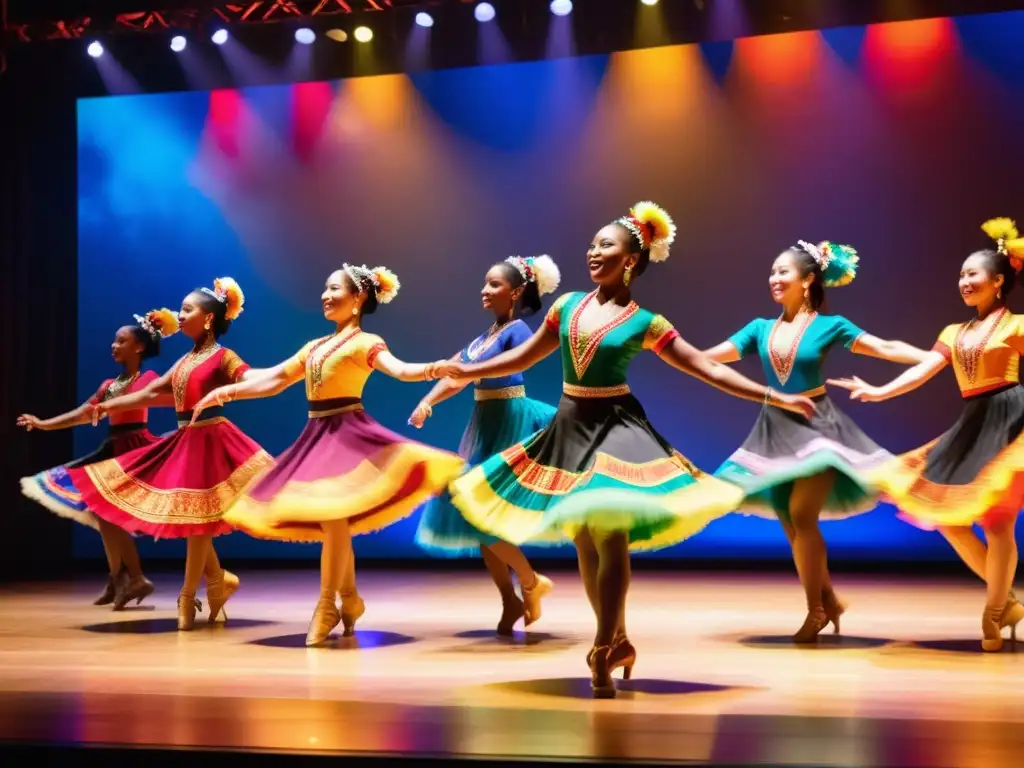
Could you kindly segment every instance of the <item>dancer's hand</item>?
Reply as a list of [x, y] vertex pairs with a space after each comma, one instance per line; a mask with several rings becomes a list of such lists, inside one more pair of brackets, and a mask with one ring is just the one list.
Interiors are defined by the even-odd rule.
[[17, 418], [16, 423], [19, 426], [30, 432], [34, 429], [43, 429], [40, 419], [32, 414], [22, 414]]
[[804, 396], [778, 393], [772, 393], [772, 404], [778, 407], [803, 416], [809, 420], [817, 411], [816, 404], [809, 398]]
[[416, 407], [408, 420], [408, 424], [418, 429], [422, 428], [424, 423], [432, 414], [432, 406], [421, 402]]
[[466, 369], [466, 365], [462, 363], [449, 360], [437, 363], [434, 370], [435, 374], [438, 378], [448, 378], [456, 381], [460, 381], [474, 378]]
[[96, 427], [101, 419], [108, 415], [106, 403], [100, 403], [92, 404], [90, 408], [90, 418], [92, 427]]
[[199, 401], [194, 407], [192, 413], [191, 424], [195, 424], [204, 409], [221, 406], [230, 402], [233, 398], [232, 388], [229, 385], [224, 387], [220, 387], [210, 392]]
[[879, 402], [885, 399], [882, 394], [879, 388], [868, 384], [858, 377], [855, 376], [838, 379], [830, 379], [826, 381], [828, 385], [850, 390], [850, 399], [865, 402]]

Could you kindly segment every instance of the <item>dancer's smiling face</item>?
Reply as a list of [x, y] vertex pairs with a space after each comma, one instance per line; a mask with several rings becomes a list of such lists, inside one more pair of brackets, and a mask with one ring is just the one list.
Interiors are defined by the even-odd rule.
[[357, 290], [352, 280], [344, 270], [337, 270], [328, 277], [321, 298], [324, 317], [331, 322], [340, 323], [357, 314], [363, 298], [361, 293]]
[[207, 323], [212, 324], [215, 319], [214, 314], [205, 308], [206, 302], [205, 297], [197, 292], [192, 292], [185, 297], [180, 308], [178, 318], [180, 331], [196, 342], [208, 335]]
[[627, 268], [635, 268], [639, 258], [639, 253], [635, 251], [633, 246], [635, 239], [628, 229], [620, 224], [614, 223], [605, 226], [596, 233], [586, 255], [588, 269], [592, 280], [599, 285], [616, 285], [623, 282], [624, 274]]
[[773, 263], [769, 278], [769, 286], [772, 298], [777, 303], [784, 305], [796, 304], [802, 302], [811, 283], [814, 279], [812, 275], [803, 275], [801, 267], [792, 251], [788, 250], [778, 256]]
[[515, 271], [515, 267], [510, 264], [493, 265], [485, 277], [484, 285], [481, 291], [481, 299], [483, 308], [492, 312], [499, 317], [504, 317], [510, 314], [522, 293], [522, 286], [513, 287], [511, 271]]

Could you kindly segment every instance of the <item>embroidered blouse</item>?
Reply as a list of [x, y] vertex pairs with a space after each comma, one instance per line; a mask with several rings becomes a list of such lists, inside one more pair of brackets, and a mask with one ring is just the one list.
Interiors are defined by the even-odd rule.
[[[516, 319], [506, 324], [494, 334], [490, 335], [486, 332], [475, 339], [460, 352], [459, 359], [465, 363], [476, 363], [486, 361], [527, 341], [533, 335], [530, 329], [522, 320]], [[525, 386], [522, 372], [510, 375], [496, 378], [481, 379], [474, 383], [477, 390], [494, 390]]]
[[237, 382], [250, 367], [233, 351], [217, 344], [213, 344], [188, 353], [175, 365], [171, 380], [176, 412], [181, 413], [189, 412], [207, 394], [218, 387]]
[[573, 387], [590, 388], [620, 388], [627, 393], [626, 374], [631, 360], [644, 349], [658, 353], [679, 335], [670, 323], [662, 316], [640, 308], [635, 302], [631, 302], [613, 319], [589, 333], [582, 332], [578, 325], [584, 308], [595, 298], [597, 291], [585, 294], [581, 292], [562, 294], [546, 315], [545, 322], [549, 329], [559, 334], [564, 383], [569, 393]]
[[351, 329], [341, 333], [319, 338], [308, 343], [286, 362], [284, 370], [289, 382], [294, 383], [305, 377], [307, 401], [357, 398], [361, 398], [365, 383], [373, 371], [373, 363], [378, 354], [387, 349], [382, 337], [356, 329]]
[[[134, 380], [126, 383], [122, 380], [116, 379], [105, 379], [95, 393], [87, 400], [90, 404], [95, 405], [122, 395], [126, 395], [143, 389], [159, 377], [153, 370], [142, 371]], [[111, 427], [126, 424], [146, 424], [148, 420], [148, 407], [109, 413], [108, 417]]]
[[736, 349], [741, 358], [756, 353], [761, 359], [768, 386], [782, 393], [795, 394], [814, 392], [824, 387], [823, 365], [826, 355], [837, 342], [849, 350], [865, 332], [841, 315], [801, 314], [800, 326], [793, 341], [782, 350], [773, 344], [775, 331], [780, 321], [757, 317], [728, 339]]
[[970, 323], [952, 324], [944, 329], [933, 347], [952, 364], [961, 394], [965, 398], [1020, 383], [1020, 358], [1024, 351], [1024, 315], [1015, 315], [1004, 308], [1000, 310], [997, 316], [987, 318], [975, 332], [965, 339]]

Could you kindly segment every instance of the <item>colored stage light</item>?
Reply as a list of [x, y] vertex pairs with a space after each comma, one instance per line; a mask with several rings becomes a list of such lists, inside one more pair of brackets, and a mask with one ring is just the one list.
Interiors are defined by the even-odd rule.
[[221, 45], [225, 43], [228, 38], [228, 33], [226, 29], [220, 29], [213, 33], [211, 39], [214, 44]]
[[184, 37], [179, 35], [172, 38], [170, 45], [172, 51], [177, 52], [181, 52], [186, 48], [187, 42]]
[[489, 2], [482, 2], [477, 5], [474, 10], [475, 19], [479, 22], [488, 22], [494, 19], [495, 15], [495, 9]]
[[554, 15], [561, 16], [565, 16], [572, 12], [573, 6], [572, 0], [551, 0], [550, 7], [549, 5], [550, 10]]
[[641, 0], [641, 2], [645, 5], [649, 6], [653, 6], [657, 4], [659, 0]]
[[418, 12], [415, 18], [416, 24], [422, 27], [432, 27], [434, 23], [432, 16], [428, 13], [424, 12]]
[[328, 38], [336, 42], [342, 43], [348, 40], [348, 33], [341, 29], [330, 29], [325, 33]]
[[373, 33], [371, 29], [364, 26], [360, 26], [355, 29], [353, 34], [357, 41], [363, 43], [369, 42], [373, 37]]
[[307, 45], [312, 44], [315, 40], [316, 36], [312, 29], [306, 28], [300, 28], [295, 33], [295, 40], [299, 43]]
[[102, 45], [98, 42], [94, 41], [95, 42], [90, 43], [87, 49], [88, 54], [93, 58], [97, 58], [101, 56], [104, 52]]

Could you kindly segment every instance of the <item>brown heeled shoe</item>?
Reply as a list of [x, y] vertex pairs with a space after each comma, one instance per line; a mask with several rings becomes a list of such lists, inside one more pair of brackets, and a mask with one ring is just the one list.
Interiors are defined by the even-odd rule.
[[341, 619], [343, 626], [343, 637], [349, 637], [354, 634], [356, 621], [364, 615], [365, 611], [365, 604], [360, 595], [342, 596]]
[[240, 585], [240, 579], [234, 574], [223, 569], [219, 577], [212, 580], [207, 579], [207, 597], [209, 612], [208, 622], [214, 623], [222, 611], [226, 622], [228, 617], [224, 605], [238, 589]]
[[179, 631], [189, 631], [193, 629], [197, 611], [202, 612], [202, 604], [200, 600], [193, 595], [182, 592], [179, 596], [177, 603], [178, 614], [177, 619], [177, 627]]
[[307, 632], [305, 643], [307, 647], [318, 646], [327, 640], [334, 629], [342, 620], [342, 615], [339, 611], [333, 597], [321, 597], [317, 604]]
[[1016, 625], [1024, 620], [1024, 605], [1018, 602], [1015, 593], [1011, 589], [1000, 620], [1000, 627], [1011, 627], [1011, 639], [1015, 644], [1016, 632]]
[[829, 619], [822, 607], [817, 607], [809, 610], [804, 622], [802, 626], [793, 637], [794, 642], [800, 644], [808, 644], [816, 642], [817, 637], [820, 633], [829, 623]]
[[154, 584], [144, 576], [141, 575], [130, 579], [119, 587], [113, 603], [113, 611], [120, 611], [124, 609], [126, 605], [134, 600], [136, 605], [140, 605], [144, 599], [155, 591]]
[[496, 633], [500, 636], [512, 636], [514, 633], [514, 626], [519, 620], [525, 617], [524, 602], [514, 595], [509, 598], [503, 599], [503, 610], [501, 618], [497, 626]]
[[840, 618], [845, 613], [847, 606], [839, 600], [833, 590], [827, 589], [822, 592], [823, 609], [828, 620], [833, 626], [835, 635], [841, 634], [840, 625]]
[[522, 588], [524, 612], [524, 625], [528, 626], [536, 622], [542, 616], [541, 599], [553, 590], [553, 582], [544, 575], [536, 573], [534, 584], [528, 588]]
[[623, 680], [631, 679], [632, 670], [636, 660], [636, 650], [625, 636], [614, 642], [612, 646], [594, 646], [587, 655], [587, 663], [591, 671], [592, 679], [592, 688], [595, 698], [615, 698], [616, 691], [612, 677], [612, 673], [619, 668], [623, 668]]
[[[998, 652], [1002, 650], [1004, 642], [1001, 633], [1000, 621], [1004, 611], [1004, 607], [992, 608], [986, 606], [982, 618], [981, 623], [983, 638], [981, 642], [982, 650], [986, 652]], [[1015, 643], [1015, 632], [1014, 630], [1013, 641]]]
[[115, 575], [109, 575], [107, 583], [103, 591], [94, 601], [92, 605], [99, 606], [109, 605], [115, 601], [119, 588], [120, 590], [129, 578], [123, 566]]

